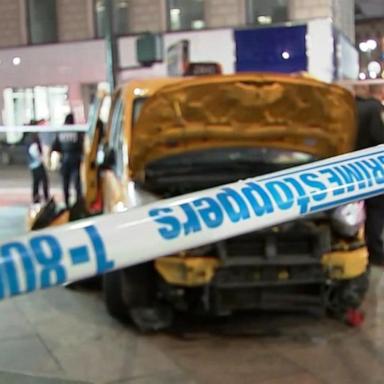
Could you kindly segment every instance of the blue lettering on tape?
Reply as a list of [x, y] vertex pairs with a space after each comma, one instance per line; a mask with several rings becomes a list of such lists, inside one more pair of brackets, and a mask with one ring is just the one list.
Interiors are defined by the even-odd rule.
[[[36, 283], [35, 268], [30, 255], [26, 247], [22, 244], [18, 242], [13, 242], [15, 243], [10, 243], [5, 245], [1, 253], [3, 254], [10, 264], [13, 264], [12, 257], [12, 251], [18, 254], [25, 272], [26, 280], [26, 291], [29, 292], [36, 290]], [[19, 285], [15, 282], [9, 285]], [[13, 272], [8, 276], [13, 276]]]
[[320, 174], [324, 175], [327, 177], [328, 181], [332, 187], [332, 193], [334, 196], [344, 194], [345, 190], [343, 186], [344, 185], [343, 181], [339, 176], [335, 170], [336, 169], [330, 168], [320, 169]]
[[[58, 239], [52, 235], [45, 234], [32, 236], [27, 244], [20, 242], [12, 242], [4, 244], [0, 246], [0, 299], [9, 296], [17, 295], [23, 292], [30, 292], [40, 288], [45, 288], [62, 284], [68, 281], [68, 273], [63, 263], [64, 250]], [[88, 226], [83, 229], [88, 236], [94, 249], [98, 274], [114, 268], [114, 260], [108, 260], [106, 250], [102, 239], [95, 226]], [[79, 247], [69, 248], [68, 253], [73, 265], [82, 264], [90, 261], [90, 255], [88, 246], [84, 245]]]
[[90, 256], [88, 252], [88, 247], [86, 246], [79, 246], [81, 247], [77, 247], [70, 249], [69, 250], [69, 254], [71, 258], [73, 264], [76, 265], [86, 263], [90, 260]]
[[274, 211], [272, 200], [267, 191], [258, 184], [254, 182], [249, 182], [245, 184], [248, 186], [241, 189], [241, 190], [246, 200], [250, 205], [255, 215], [259, 217]]
[[159, 208], [157, 209], [153, 209], [149, 211], [149, 215], [154, 218], [157, 223], [161, 225], [159, 229], [160, 234], [163, 238], [167, 239], [171, 239], [176, 238], [180, 235], [181, 229], [182, 229], [181, 224], [178, 219], [169, 214], [174, 211], [170, 208]]
[[215, 228], [219, 226], [223, 223], [224, 216], [220, 205], [214, 199], [210, 197], [201, 198], [194, 201], [193, 204], [196, 208], [200, 216], [205, 224], [208, 228]]
[[234, 223], [238, 223], [254, 218], [272, 214], [276, 211], [285, 211], [297, 208], [301, 215], [331, 208], [359, 199], [365, 199], [376, 195], [382, 192], [384, 188], [379, 188], [375, 191], [365, 191], [368, 187], [384, 185], [384, 157], [380, 151], [380, 156], [373, 157], [359, 156], [346, 160], [332, 162], [326, 165], [310, 167], [302, 171], [290, 172], [274, 178], [268, 177], [244, 182], [239, 191], [229, 187], [220, 188], [215, 196], [204, 196], [178, 206], [155, 208], [150, 210], [149, 214], [159, 226], [157, 231], [164, 240], [171, 240], [182, 236], [188, 236], [194, 233], [219, 227], [227, 221]]
[[327, 197], [327, 189], [326, 185], [322, 182], [318, 180], [320, 176], [315, 173], [304, 173], [299, 176], [299, 177], [306, 187], [309, 187], [309, 191], [308, 189], [309, 194], [314, 201], [322, 201], [326, 199]]
[[198, 232], [202, 229], [198, 214], [196, 213], [194, 209], [190, 204], [186, 203], [180, 205], [180, 207], [183, 211], [185, 215], [187, 221], [183, 223], [182, 226], [186, 235], [190, 234], [191, 233]]
[[96, 257], [97, 273], [103, 273], [113, 269], [115, 264], [113, 260], [108, 260], [106, 251], [104, 243], [96, 227], [92, 225], [84, 228], [86, 232], [90, 239], [94, 249]]
[[378, 160], [376, 159], [365, 159], [360, 162], [365, 165], [364, 166], [368, 168], [377, 184], [383, 184], [384, 182], [384, 170], [382, 166]]
[[294, 204], [294, 195], [290, 187], [285, 182], [278, 180], [274, 181], [269, 181], [265, 184], [266, 188], [272, 196], [274, 202], [276, 202], [278, 208], [282, 210], [286, 210], [291, 208]]
[[227, 188], [225, 186], [217, 196], [218, 201], [223, 207], [225, 212], [228, 216], [231, 222], [236, 223], [240, 221], [245, 220], [250, 218], [250, 213], [246, 203], [242, 196], [232, 188]]
[[173, 216], [173, 208], [157, 208], [149, 211], [149, 215], [154, 218], [154, 221], [160, 225], [159, 230], [161, 237], [167, 240], [171, 240], [176, 238], [180, 235], [181, 231], [181, 224], [177, 218]]
[[67, 279], [67, 274], [65, 268], [61, 263], [62, 259], [62, 249], [57, 239], [51, 235], [42, 235], [34, 237], [30, 241], [30, 245], [38, 262], [43, 267], [41, 273], [41, 280], [40, 284], [42, 288], [46, 288], [65, 283]]
[[[2, 270], [3, 277], [0, 292], [1, 297], [4, 297], [6, 288], [8, 290], [10, 295], [16, 295], [21, 293], [21, 287], [19, 282], [15, 263], [15, 259], [18, 258], [21, 262], [26, 274], [26, 289], [28, 292], [36, 289], [36, 281], [34, 267], [31, 257], [26, 247], [21, 242], [14, 242], [3, 245], [0, 250]], [[7, 287], [3, 286], [6, 281], [8, 283]]]
[[284, 182], [291, 186], [296, 192], [298, 196], [297, 201], [298, 206], [299, 204], [300, 210], [300, 214], [304, 214], [308, 212], [308, 206], [310, 202], [309, 195], [308, 197], [305, 189], [301, 183], [296, 179], [292, 177], [284, 178]]

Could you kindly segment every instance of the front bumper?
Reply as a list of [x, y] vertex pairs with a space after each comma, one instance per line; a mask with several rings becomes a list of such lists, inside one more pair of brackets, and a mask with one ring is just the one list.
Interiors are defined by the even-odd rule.
[[[204, 311], [219, 315], [228, 314], [236, 310], [252, 309], [308, 311], [318, 313], [324, 313], [326, 306], [326, 292], [329, 285], [359, 277], [366, 272], [368, 264], [368, 253], [361, 242], [359, 246], [338, 248], [331, 252], [326, 252], [330, 239], [326, 232], [312, 229], [308, 231], [271, 232], [243, 236], [223, 242], [214, 245], [210, 252], [210, 257], [178, 255], [160, 258], [155, 263], [155, 267], [165, 284], [160, 284], [170, 300], [176, 299], [177, 303], [185, 303], [180, 308], [185, 306], [189, 293], [193, 292], [194, 302], [189, 307], [196, 308], [199, 301]], [[201, 299], [196, 301], [198, 295]]]
[[356, 278], [361, 275], [367, 270], [368, 266], [368, 252], [366, 247], [361, 247], [353, 250], [337, 251], [324, 254], [322, 261], [325, 270], [328, 277], [334, 280], [346, 280]]
[[[222, 262], [217, 258], [211, 257], [185, 257], [173, 256], [163, 257], [155, 261], [155, 267], [157, 271], [167, 283], [180, 286], [191, 287], [197, 287], [206, 285], [214, 281], [219, 282], [221, 281], [228, 285], [248, 285], [257, 286], [267, 282], [273, 282], [277, 285], [292, 283], [292, 278], [295, 277], [295, 282], [304, 284], [324, 279], [324, 277], [336, 280], [343, 280], [355, 278], [361, 275], [367, 270], [368, 264], [368, 253], [366, 247], [361, 247], [356, 249], [352, 250], [330, 252], [323, 255], [321, 262], [322, 269], [320, 273], [315, 273], [316, 276], [309, 277], [308, 273], [308, 267], [300, 267], [300, 263], [293, 263], [289, 266], [282, 263], [255, 260], [253, 265], [248, 265], [246, 271], [241, 271], [242, 266], [230, 263], [224, 266]], [[273, 272], [266, 274], [262, 270], [268, 267], [273, 268]]]

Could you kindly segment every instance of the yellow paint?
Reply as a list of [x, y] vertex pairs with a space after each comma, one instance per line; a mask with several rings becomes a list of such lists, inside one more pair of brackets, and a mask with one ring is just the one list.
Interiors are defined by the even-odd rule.
[[285, 270], [280, 270], [278, 273], [278, 280], [288, 280], [290, 276], [289, 277], [289, 273], [288, 270], [284, 269]]
[[[191, 78], [168, 78], [140, 80], [133, 80], [117, 89], [112, 97], [112, 112], [118, 99], [122, 99], [124, 108], [123, 129], [124, 174], [118, 179], [119, 187], [114, 182], [113, 191], [110, 183], [103, 183], [104, 202], [108, 206], [114, 206], [104, 195], [116, 197], [116, 187], [119, 202], [127, 200], [126, 187], [129, 181], [141, 182], [145, 181], [145, 170], [148, 163], [170, 156], [197, 150], [231, 147], [253, 148], [258, 147], [297, 151], [323, 158], [352, 151], [356, 131], [354, 99], [350, 93], [341, 87], [324, 83], [302, 76], [255, 73], [220, 75]], [[133, 107], [136, 99], [146, 98], [137, 121], [133, 122]], [[97, 195], [90, 185], [87, 197], [87, 205]], [[105, 132], [108, 139], [113, 119], [110, 117]], [[90, 164], [95, 156], [95, 151], [87, 160]], [[88, 170], [89, 175], [94, 179], [92, 172]], [[107, 207], [104, 212], [112, 212]]]
[[[99, 192], [98, 168], [96, 165], [98, 146], [101, 141], [100, 130], [96, 128], [97, 122], [97, 118], [92, 122], [93, 126], [89, 129], [94, 132], [93, 137], [89, 137], [87, 133], [84, 138], [84, 158], [81, 165], [81, 175], [85, 206], [89, 213], [93, 204], [97, 199]], [[104, 98], [108, 96], [104, 91], [100, 91], [97, 95], [99, 102], [98, 108], [95, 112], [96, 116], [99, 116]]]
[[218, 259], [210, 257], [186, 257], [168, 256], [170, 257], [165, 257], [155, 260], [155, 267], [158, 272], [164, 279], [167, 283], [177, 285], [192, 287], [201, 286], [209, 283], [212, 279], [216, 270], [219, 265]]
[[[130, 170], [133, 179], [140, 180], [144, 177], [145, 167], [149, 162], [169, 156], [196, 150], [230, 147], [258, 147], [283, 149], [308, 153], [321, 158], [328, 157], [352, 151], [356, 133], [355, 104], [352, 95], [343, 88], [303, 77], [272, 74], [249, 73], [241, 74], [181, 79], [167, 85], [158, 83], [147, 94], [148, 96], [134, 130], [130, 129], [131, 119], [125, 118], [126, 131], [129, 136]], [[126, 106], [132, 105], [132, 86], [124, 92]], [[150, 79], [139, 89], [151, 86]], [[136, 82], [135, 87], [138, 87], [140, 82]]]
[[65, 224], [69, 222], [69, 218], [70, 214], [68, 210], [66, 210], [52, 221], [49, 226], [59, 226]]
[[328, 273], [330, 278], [335, 279], [351, 279], [356, 277], [360, 275], [366, 271], [368, 264], [368, 253], [366, 248], [362, 247], [355, 250], [349, 251], [341, 251], [328, 253], [323, 256], [322, 263], [325, 269]]
[[[155, 160], [190, 151], [214, 148], [237, 147], [259, 147], [291, 150], [312, 154], [320, 159], [348, 152], [353, 149], [356, 132], [356, 114], [354, 98], [346, 89], [303, 76], [255, 73], [240, 74], [191, 78], [173, 78], [133, 80], [117, 89], [113, 96], [112, 111], [118, 99], [122, 98], [124, 109], [123, 127], [124, 167], [124, 175], [118, 179], [110, 172], [105, 172], [102, 180], [105, 212], [112, 212], [116, 206], [125, 202], [128, 181], [144, 182], [146, 165]], [[156, 261], [156, 268], [167, 282], [186, 286], [203, 285], [210, 281], [218, 264], [216, 259], [171, 256]], [[323, 264], [334, 278], [349, 278], [360, 274], [365, 271], [367, 264], [366, 249], [331, 253], [324, 256]], [[137, 121], [133, 122], [133, 107], [136, 99], [146, 98]], [[106, 128], [106, 138], [110, 137], [111, 117]], [[278, 277], [283, 280], [290, 276], [283, 270]]]

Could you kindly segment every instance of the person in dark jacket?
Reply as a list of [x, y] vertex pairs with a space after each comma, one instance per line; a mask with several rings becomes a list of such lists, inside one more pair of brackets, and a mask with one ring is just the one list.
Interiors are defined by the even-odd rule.
[[365, 98], [361, 96], [356, 96], [356, 100], [358, 115], [358, 126], [357, 149], [363, 149], [384, 143], [384, 123], [383, 119], [384, 113], [384, 108], [381, 99], [384, 95], [383, 94], [382, 87], [376, 85], [370, 87], [370, 92], [372, 97]]
[[[62, 159], [62, 167], [61, 169], [63, 186], [63, 190], [66, 207], [69, 208], [70, 202], [70, 188], [71, 182], [73, 182], [76, 190], [76, 201], [80, 201], [82, 198], [82, 189], [81, 184], [80, 169], [83, 153], [83, 148], [84, 134], [79, 132], [62, 131], [58, 134], [52, 145], [52, 150], [61, 153]], [[72, 125], [75, 123], [73, 114], [71, 113], [65, 117], [64, 125]]]
[[39, 190], [41, 185], [43, 189], [43, 193], [45, 202], [48, 202], [49, 198], [49, 189], [47, 173], [44, 164], [43, 159], [43, 155], [42, 146], [39, 137], [37, 133], [32, 133], [31, 136], [30, 142], [27, 148], [28, 165], [31, 171], [32, 175], [32, 195], [33, 203], [40, 203], [40, 197]]
[[[365, 98], [357, 95], [356, 100], [358, 116], [358, 124], [357, 149], [362, 149], [382, 144], [384, 144], [384, 108], [381, 102], [384, 98], [382, 86], [375, 85], [370, 87], [370, 93], [371, 97]], [[366, 211], [365, 234], [369, 257], [370, 264], [384, 266], [384, 194], [365, 201]]]

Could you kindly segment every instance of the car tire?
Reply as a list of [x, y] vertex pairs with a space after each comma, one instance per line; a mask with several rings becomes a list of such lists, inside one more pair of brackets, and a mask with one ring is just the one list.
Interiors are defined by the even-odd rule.
[[358, 309], [362, 303], [365, 297], [369, 287], [369, 273], [368, 271], [355, 278], [334, 283], [329, 292], [327, 299], [327, 306], [330, 313], [337, 317], [343, 317], [348, 310], [354, 309]]
[[119, 320], [125, 322], [130, 320], [130, 310], [139, 307], [145, 307], [151, 305], [154, 300], [154, 273], [152, 263], [147, 263], [111, 272], [103, 276], [103, 292], [106, 308], [110, 315]]
[[125, 305], [123, 298], [123, 271], [117, 270], [104, 275], [103, 278], [103, 293], [105, 305], [108, 312], [111, 316], [120, 320], [125, 320], [129, 317]]

